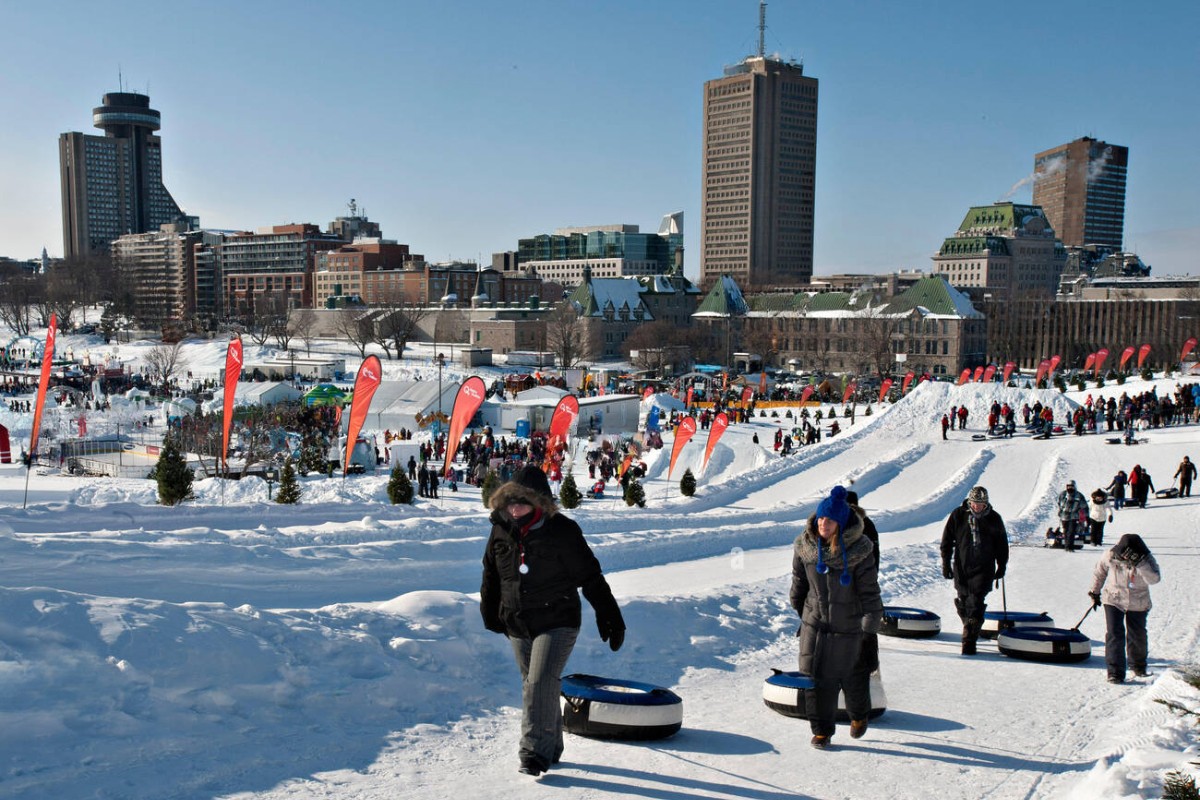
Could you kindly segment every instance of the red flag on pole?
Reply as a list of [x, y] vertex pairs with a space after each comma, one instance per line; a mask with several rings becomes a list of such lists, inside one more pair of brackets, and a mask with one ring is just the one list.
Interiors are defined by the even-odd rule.
[[1106, 348], [1102, 348], [1096, 353], [1096, 357], [1093, 369], [1094, 377], [1099, 374], [1103, 364], [1109, 354], [1109, 350]]
[[997, 368], [996, 364], [989, 364], [984, 371], [983, 376], [983, 382], [992, 382]]
[[29, 453], [31, 467], [36, 456], [41, 421], [55, 349], [56, 331], [56, 314], [52, 313], [50, 317], [45, 344], [43, 350], [38, 392], [36, 397]]
[[760, 397], [766, 397], [767, 393], [767, 376], [765, 370], [760, 375], [758, 391]]
[[847, 386], [843, 396], [843, 404], [848, 403], [851, 396], [854, 392], [856, 388], [856, 382], [851, 381]]
[[1144, 363], [1152, 348], [1150, 344], [1147, 343], [1140, 346], [1138, 353], [1138, 359], [1137, 363], [1138, 369], [1142, 368]]
[[579, 406], [578, 399], [572, 395], [566, 395], [560, 399], [552, 415], [543, 470], [549, 471], [551, 459], [560, 444], [566, 444], [579, 416]]
[[1197, 337], [1190, 337], [1185, 342], [1182, 349], [1180, 359], [1181, 363], [1187, 356], [1197, 345]]
[[714, 448], [728, 426], [728, 419], [726, 414], [723, 412], [716, 415], [712, 422], [707, 442], [701, 467], [701, 473], [705, 469]]
[[977, 383], [981, 381], [984, 371], [984, 366], [978, 366], [974, 371], [972, 381]]
[[228, 470], [227, 456], [236, 389], [243, 366], [243, 350], [240, 336], [235, 336], [228, 344], [224, 376], [224, 388], [222, 414], [223, 418], [221, 460], [227, 474]]
[[902, 381], [901, 392], [902, 395], [906, 393], [915, 376], [915, 372], [910, 370], [905, 375]]
[[1047, 374], [1047, 381], [1051, 380], [1053, 375], [1056, 371], [1058, 366], [1061, 362], [1061, 355], [1053, 355], [1050, 359]]
[[956, 383], [957, 386], [961, 386], [967, 382], [971, 375], [971, 371], [970, 368], [964, 368], [964, 369]]
[[358, 435], [366, 419], [371, 400], [379, 385], [382, 377], [381, 366], [378, 356], [370, 355], [362, 363], [356, 376], [351, 404], [350, 417], [348, 423], [346, 449], [343, 464], [343, 477], [347, 474], [353, 449]]
[[679, 454], [685, 445], [696, 432], [696, 424], [695, 419], [691, 416], [686, 416], [680, 422], [675, 432], [675, 439], [669, 464], [668, 475], [669, 480]]
[[1050, 361], [1044, 358], [1039, 364], [1034, 381], [1035, 385], [1040, 382], [1047, 373], [1050, 366]]
[[747, 386], [743, 388], [741, 398], [742, 403], [748, 403], [752, 397], [754, 391], [751, 387]]
[[0, 463], [6, 464], [11, 463], [11, 455], [10, 440], [8, 430], [4, 425], [0, 424]]
[[1092, 353], [1087, 356], [1084, 364], [1082, 369], [1085, 372], [1092, 368], [1096, 357], [1096, 353]]
[[888, 392], [893, 384], [893, 379], [887, 378], [881, 384], [878, 402], [882, 403]]
[[1002, 382], [1006, 384], [1010, 377], [1016, 366], [1015, 362], [1009, 361], [1005, 363], [1002, 375]]
[[813, 386], [809, 385], [810, 386], [805, 386], [801, 393], [800, 404], [803, 405], [807, 402], [815, 390]]
[[686, 394], [685, 404], [685, 408], [691, 408], [693, 399], [694, 387], [689, 387]]
[[451, 417], [446, 450], [446, 458], [442, 469], [443, 476], [449, 473], [450, 465], [455, 455], [464, 431], [484, 401], [486, 394], [486, 387], [482, 379], [477, 376], [472, 376], [462, 383], [456, 396]]
[[1130, 357], [1136, 352], [1136, 348], [1133, 346], [1128, 346], [1122, 353], [1119, 362], [1119, 369], [1124, 370], [1126, 364]]

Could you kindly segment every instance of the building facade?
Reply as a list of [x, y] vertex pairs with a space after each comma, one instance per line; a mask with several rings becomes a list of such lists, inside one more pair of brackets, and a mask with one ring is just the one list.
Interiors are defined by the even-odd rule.
[[93, 109], [93, 124], [105, 132], [103, 137], [73, 132], [60, 134], [59, 142], [64, 254], [68, 260], [108, 252], [113, 241], [124, 234], [157, 233], [161, 225], [184, 222], [198, 227], [196, 219], [188, 220], [163, 184], [161, 140], [155, 133], [160, 127], [160, 113], [149, 106], [148, 95], [121, 92], [104, 94], [101, 106]]
[[594, 277], [617, 278], [643, 276], [667, 273], [682, 258], [683, 238], [683, 212], [665, 215], [657, 233], [641, 233], [638, 225], [615, 225], [562, 228], [550, 233], [519, 240], [516, 260], [520, 267], [545, 279], [571, 287], [578, 286], [582, 281], [585, 268]]
[[943, 276], [954, 288], [976, 292], [1000, 292], [1009, 296], [1026, 293], [1049, 296], [1054, 294], [1066, 263], [1066, 252], [1040, 207], [1000, 201], [990, 206], [971, 207], [953, 236], [946, 239], [932, 259], [932, 273]]
[[1066, 246], [1102, 245], [1117, 250], [1122, 250], [1128, 156], [1128, 148], [1084, 137], [1036, 154], [1033, 203], [1043, 208], [1051, 226]]
[[197, 311], [195, 256], [196, 250], [220, 241], [222, 234], [188, 229], [185, 224], [163, 224], [158, 232], [121, 235], [111, 243], [111, 254], [118, 278], [128, 290], [133, 303], [133, 314], [139, 323], [149, 328], [157, 328], [169, 323], [179, 323], [189, 319]]
[[236, 317], [254, 313], [259, 303], [272, 302], [283, 310], [312, 306], [312, 277], [317, 253], [342, 247], [348, 243], [332, 234], [321, 232], [317, 225], [304, 223], [275, 226], [252, 233], [237, 233], [227, 236], [215, 248], [214, 268], [219, 278], [222, 313], [228, 317]]
[[419, 271], [424, 267], [424, 256], [411, 253], [408, 245], [376, 238], [358, 240], [334, 249], [318, 251], [315, 255], [312, 306], [323, 307], [334, 297], [356, 296], [369, 305], [395, 301], [404, 296], [399, 277]]
[[729, 275], [748, 291], [775, 286], [805, 285], [813, 274], [813, 251], [818, 81], [803, 74], [803, 65], [766, 58], [761, 52], [725, 69], [724, 77], [704, 83], [701, 245], [700, 285], [707, 290], [722, 275]]

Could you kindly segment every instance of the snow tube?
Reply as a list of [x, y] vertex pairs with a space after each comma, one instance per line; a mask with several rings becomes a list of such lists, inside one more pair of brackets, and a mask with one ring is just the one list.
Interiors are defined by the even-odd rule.
[[936, 636], [941, 630], [940, 616], [930, 611], [914, 608], [891, 606], [884, 606], [882, 627], [879, 632], [882, 635], [904, 638], [928, 638]]
[[581, 736], [629, 740], [649, 740], [666, 738], [678, 732], [682, 725], [683, 710], [681, 697], [668, 689], [641, 682], [606, 678], [582, 674], [572, 674], [562, 678], [564, 730]]
[[1077, 630], [1068, 630], [1051, 627], [1017, 628], [1002, 631], [997, 638], [998, 647], [1001, 653], [1014, 658], [1055, 663], [1066, 663], [1087, 660], [1091, 654], [1091, 639]]
[[[773, 669], [773, 674], [765, 680], [763, 688], [763, 699], [766, 706], [783, 715], [796, 718], [808, 718], [805, 703], [805, 691], [812, 689], [814, 685], [811, 678], [798, 672], [786, 672]], [[883, 714], [886, 710], [887, 701], [879, 670], [875, 670], [869, 677], [869, 691], [871, 702], [871, 708], [868, 716], [873, 719]], [[841, 721], [850, 721], [846, 711], [844, 694], [839, 693], [838, 706], [836, 718]]]
[[973, 434], [970, 438], [974, 441], [986, 441], [987, 437], [982, 434]]
[[1172, 499], [1178, 497], [1180, 491], [1175, 487], [1165, 489], [1156, 491], [1155, 494], [1156, 498], [1161, 499]]
[[996, 638], [1001, 632], [1019, 629], [1034, 629], [1053, 628], [1054, 620], [1045, 612], [1037, 613], [1009, 611], [987, 611], [984, 616], [984, 621], [980, 634], [984, 638]]

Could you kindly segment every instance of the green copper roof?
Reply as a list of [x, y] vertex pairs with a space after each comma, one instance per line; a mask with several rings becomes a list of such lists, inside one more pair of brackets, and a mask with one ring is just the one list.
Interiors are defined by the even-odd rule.
[[743, 295], [732, 278], [728, 276], [723, 276], [716, 281], [708, 294], [700, 304], [693, 316], [714, 316], [725, 317], [745, 315], [749, 309]]
[[782, 312], [796, 310], [803, 307], [807, 302], [807, 295], [803, 294], [783, 293], [769, 293], [754, 295], [746, 299], [751, 312]]
[[940, 275], [919, 280], [907, 290], [893, 299], [884, 309], [885, 314], [901, 314], [919, 307], [926, 309], [929, 313], [948, 316], [975, 317], [980, 316], [965, 295], [955, 289]]
[[985, 250], [990, 250], [993, 255], [1010, 255], [1007, 239], [995, 236], [960, 236], [945, 239], [938, 255], [945, 256], [974, 256], [983, 255]]
[[1036, 221], [1034, 227], [1037, 232], [1050, 231], [1050, 226], [1041, 206], [1002, 202], [987, 206], [971, 207], [958, 229], [959, 235], [1010, 235], [1014, 230], [1027, 229], [1031, 222]]
[[852, 294], [845, 292], [826, 292], [812, 295], [807, 305], [808, 312], [831, 311], [841, 311], [852, 310], [856, 306], [852, 302]]

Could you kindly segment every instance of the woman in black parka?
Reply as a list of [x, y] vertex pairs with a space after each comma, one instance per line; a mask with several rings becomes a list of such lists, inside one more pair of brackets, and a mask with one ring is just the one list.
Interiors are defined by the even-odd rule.
[[877, 633], [882, 620], [882, 604], [872, 543], [863, 534], [863, 519], [846, 503], [846, 489], [836, 485], [810, 518], [803, 533], [795, 540], [793, 554], [793, 578], [790, 595], [791, 605], [800, 613], [802, 622], [799, 634], [799, 671], [813, 678], [815, 688], [806, 694], [806, 712], [813, 735], [811, 745], [826, 750], [834, 733], [838, 693], [844, 691], [852, 738], [859, 738], [866, 732], [870, 706], [870, 695], [860, 683], [849, 679], [859, 659], [864, 633]]
[[596, 560], [576, 522], [559, 513], [545, 473], [536, 466], [525, 466], [490, 497], [492, 530], [484, 553], [481, 592], [481, 612], [486, 629], [508, 636], [523, 679], [523, 716], [519, 755], [521, 772], [537, 776], [559, 761], [563, 750], [562, 721], [560, 702], [561, 676], [580, 630], [581, 616], [580, 587], [595, 611], [600, 637], [616, 652], [623, 642], [625, 627], [620, 610]]

